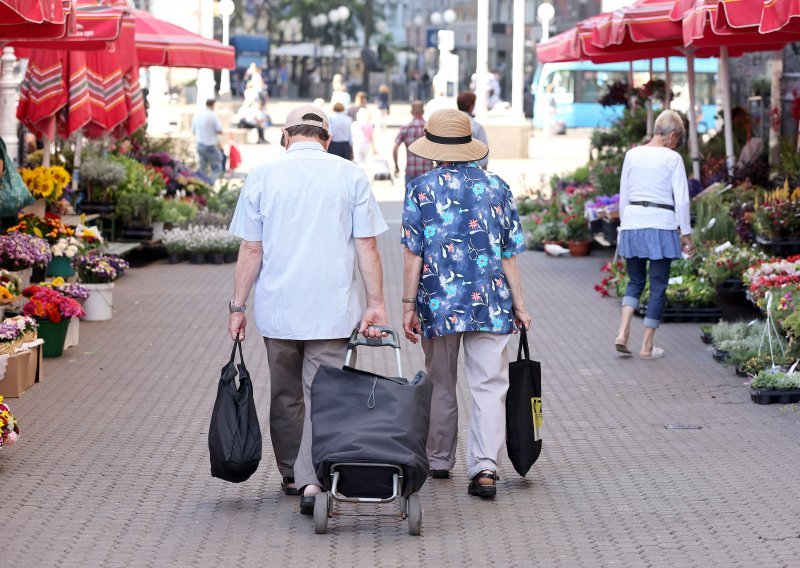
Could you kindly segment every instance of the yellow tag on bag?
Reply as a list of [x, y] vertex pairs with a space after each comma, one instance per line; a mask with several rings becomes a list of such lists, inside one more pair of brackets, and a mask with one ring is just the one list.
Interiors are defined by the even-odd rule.
[[540, 441], [542, 438], [542, 426], [543, 422], [542, 411], [542, 401], [540, 397], [533, 397], [531, 400], [535, 441]]

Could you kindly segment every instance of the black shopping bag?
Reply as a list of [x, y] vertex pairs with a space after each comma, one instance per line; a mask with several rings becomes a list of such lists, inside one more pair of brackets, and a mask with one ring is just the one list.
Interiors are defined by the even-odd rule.
[[541, 434], [542, 430], [541, 367], [539, 362], [530, 360], [529, 349], [526, 330], [522, 326], [517, 361], [509, 363], [509, 387], [506, 400], [506, 419], [507, 449], [510, 461], [517, 472], [524, 477], [540, 455], [542, 444]]
[[[261, 459], [262, 445], [262, 438], [254, 401], [252, 383], [244, 362], [241, 347], [241, 342], [237, 340], [234, 345], [229, 362], [223, 367], [219, 382], [217, 395], [212, 414], [209, 432], [209, 447], [212, 476], [234, 483], [244, 482], [255, 472]], [[238, 347], [241, 362], [238, 367], [239, 388], [236, 384], [237, 372], [235, 356]]]

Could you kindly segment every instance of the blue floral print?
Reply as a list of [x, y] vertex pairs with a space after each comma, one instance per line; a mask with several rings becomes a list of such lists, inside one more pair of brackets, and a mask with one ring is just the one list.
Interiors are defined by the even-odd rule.
[[459, 332], [478, 331], [508, 334], [515, 330], [511, 295], [502, 266], [502, 260], [525, 251], [524, 238], [513, 196], [507, 184], [500, 177], [481, 169], [474, 163], [443, 164], [408, 184], [401, 241], [410, 251], [424, 259], [417, 297], [417, 305], [424, 336], [430, 338]]

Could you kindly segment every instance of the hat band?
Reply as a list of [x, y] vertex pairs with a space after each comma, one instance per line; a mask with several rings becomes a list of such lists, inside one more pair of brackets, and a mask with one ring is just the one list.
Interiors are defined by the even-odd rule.
[[429, 131], [425, 130], [425, 135], [426, 139], [432, 142], [445, 145], [457, 145], [468, 144], [473, 140], [471, 135], [460, 137], [448, 137], [438, 136], [430, 133]]

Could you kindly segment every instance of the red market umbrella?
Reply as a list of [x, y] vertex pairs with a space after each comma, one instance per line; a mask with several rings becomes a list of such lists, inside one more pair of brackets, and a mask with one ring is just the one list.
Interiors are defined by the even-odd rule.
[[0, 42], [36, 38], [45, 39], [58, 38], [63, 36], [74, 28], [74, 23], [71, 16], [72, 12], [71, 0], [0, 0]]
[[546, 41], [538, 43], [536, 47], [537, 60], [541, 63], [549, 63], [578, 61], [588, 58], [581, 48], [581, 44], [577, 27], [556, 35]]
[[136, 51], [140, 66], [155, 66], [224, 69], [235, 69], [235, 49], [212, 39], [209, 39], [181, 27], [159, 19], [142, 10], [134, 10], [136, 25]]
[[76, 29], [66, 34], [62, 37], [45, 41], [39, 40], [19, 40], [12, 42], [11, 46], [15, 48], [16, 55], [21, 58], [29, 58], [31, 51], [35, 49], [92, 51], [108, 49], [108, 42], [115, 41], [119, 36], [122, 26], [123, 18], [126, 12], [117, 8], [111, 8], [94, 5], [84, 5], [76, 7], [75, 16]]
[[763, 8], [759, 25], [759, 30], [763, 33], [768, 33], [791, 28], [797, 29], [800, 25], [800, 0], [764, 0]]

